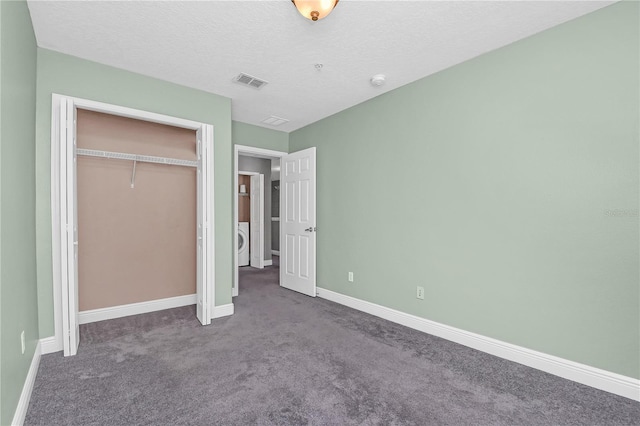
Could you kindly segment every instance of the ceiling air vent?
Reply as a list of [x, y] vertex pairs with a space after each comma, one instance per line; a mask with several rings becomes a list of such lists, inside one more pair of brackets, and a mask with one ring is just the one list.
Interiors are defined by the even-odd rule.
[[240, 73], [237, 77], [234, 78], [234, 81], [240, 84], [252, 87], [256, 89], [260, 89], [261, 88], [268, 83], [268, 82], [244, 73]]
[[287, 119], [275, 116], [271, 116], [261, 121], [262, 123], [267, 124], [273, 126], [279, 126], [288, 122], [290, 121]]

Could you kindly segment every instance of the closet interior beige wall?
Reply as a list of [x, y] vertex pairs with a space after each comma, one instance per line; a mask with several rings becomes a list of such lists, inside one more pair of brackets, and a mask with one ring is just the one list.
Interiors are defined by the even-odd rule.
[[[131, 185], [133, 162], [129, 161], [78, 156], [77, 169], [77, 185], [79, 248], [78, 270], [79, 274], [79, 310], [83, 311], [192, 294], [196, 292], [196, 168], [137, 162], [134, 189]], [[131, 153], [191, 160], [196, 160], [196, 131], [78, 109], [77, 128], [78, 148]]]
[[238, 175], [238, 190], [239, 194], [241, 185], [245, 185], [246, 195], [239, 195], [238, 197], [238, 222], [250, 222], [250, 195], [251, 180], [249, 175]]

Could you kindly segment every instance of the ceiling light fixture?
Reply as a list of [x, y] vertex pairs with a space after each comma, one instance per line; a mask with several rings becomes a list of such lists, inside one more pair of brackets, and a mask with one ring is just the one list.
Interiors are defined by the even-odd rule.
[[302, 16], [313, 21], [316, 21], [325, 17], [332, 11], [337, 4], [339, 0], [292, 0], [292, 2]]

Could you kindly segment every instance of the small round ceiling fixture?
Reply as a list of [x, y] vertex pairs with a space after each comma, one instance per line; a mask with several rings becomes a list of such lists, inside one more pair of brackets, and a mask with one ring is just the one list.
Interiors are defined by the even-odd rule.
[[383, 85], [384, 84], [386, 80], [386, 76], [383, 74], [378, 74], [373, 76], [370, 80], [370, 84], [375, 87], [379, 87]]
[[339, 0], [291, 0], [294, 5], [302, 16], [313, 21], [316, 21], [325, 17], [332, 11], [337, 4]]

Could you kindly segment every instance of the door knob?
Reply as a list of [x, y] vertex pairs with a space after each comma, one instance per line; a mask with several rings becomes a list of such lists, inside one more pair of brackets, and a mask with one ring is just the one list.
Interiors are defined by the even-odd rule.
[[314, 232], [316, 231], [316, 227], [310, 227], [304, 230], [307, 232]]

